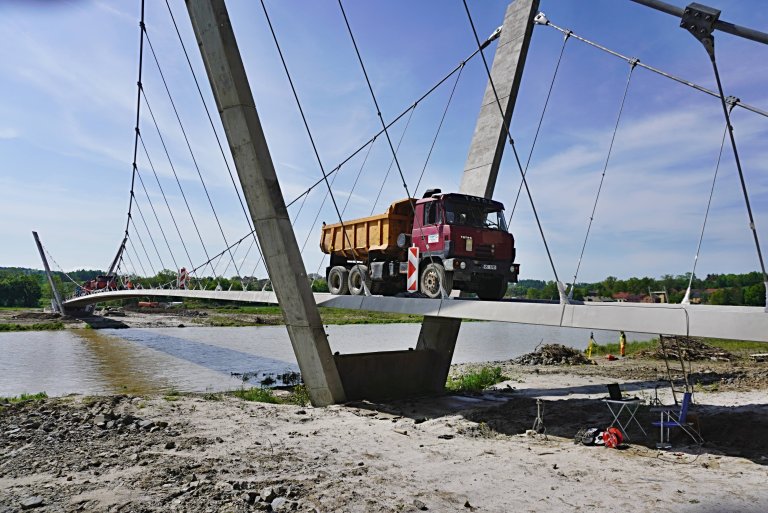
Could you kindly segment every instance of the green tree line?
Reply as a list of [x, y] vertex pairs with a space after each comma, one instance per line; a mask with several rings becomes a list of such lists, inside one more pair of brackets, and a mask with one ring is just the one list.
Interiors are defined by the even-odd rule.
[[[765, 306], [765, 286], [761, 272], [752, 272], [743, 274], [709, 274], [704, 278], [694, 277], [691, 283], [693, 297], [700, 298], [702, 303], [720, 305]], [[647, 295], [651, 292], [666, 290], [670, 303], [678, 303], [683, 299], [690, 280], [690, 272], [683, 275], [664, 275], [658, 279], [647, 277], [633, 277], [623, 280], [610, 276], [600, 282], [590, 283], [578, 283], [574, 289], [574, 299], [581, 300], [588, 296], [612, 297], [616, 293], [627, 293], [637, 295]], [[509, 294], [514, 297], [523, 297], [529, 299], [540, 299], [555, 300], [559, 297], [555, 281], [531, 280], [523, 280], [510, 286]]]

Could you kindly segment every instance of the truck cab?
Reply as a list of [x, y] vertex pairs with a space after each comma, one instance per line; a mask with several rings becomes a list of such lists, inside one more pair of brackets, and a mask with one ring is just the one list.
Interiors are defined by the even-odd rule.
[[503, 204], [494, 200], [457, 193], [442, 194], [439, 190], [430, 190], [416, 204], [411, 243], [419, 248], [421, 269], [419, 280], [419, 290], [430, 297], [441, 297], [441, 288], [448, 293], [453, 289], [476, 293], [482, 299], [501, 299], [506, 292], [508, 283], [517, 281], [519, 265], [514, 263], [515, 255], [514, 238], [507, 230]]

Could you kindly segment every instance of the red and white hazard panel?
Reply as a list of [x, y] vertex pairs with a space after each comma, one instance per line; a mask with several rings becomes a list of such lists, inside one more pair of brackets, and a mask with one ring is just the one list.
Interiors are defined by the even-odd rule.
[[419, 255], [419, 247], [410, 247], [408, 250], [407, 285], [407, 292], [416, 292], [418, 289], [418, 277]]

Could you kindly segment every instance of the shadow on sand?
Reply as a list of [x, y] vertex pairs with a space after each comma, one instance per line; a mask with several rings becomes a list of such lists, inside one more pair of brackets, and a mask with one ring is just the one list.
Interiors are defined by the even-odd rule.
[[[548, 397], [542, 401], [544, 423], [547, 435], [572, 439], [578, 430], [587, 427], [607, 427], [613, 418], [604, 402], [598, 398], [571, 397], [575, 394], [592, 394], [605, 395], [605, 385], [587, 385], [557, 389], [532, 389], [491, 392], [475, 395], [450, 395], [375, 403], [361, 402], [349, 403], [350, 406], [412, 418], [418, 422], [450, 415], [460, 415], [471, 421], [484, 424], [493, 431], [505, 435], [520, 435], [531, 429], [537, 416], [537, 397]], [[706, 394], [694, 396], [698, 403], [691, 407], [688, 419], [696, 423], [705, 442], [701, 448], [686, 434], [673, 429], [671, 441], [674, 451], [695, 455], [704, 452], [746, 458], [760, 465], [768, 465], [768, 438], [762, 435], [768, 431], [768, 404], [753, 404], [729, 407], [706, 404]], [[647, 433], [647, 438], [635, 424], [628, 428], [631, 443], [654, 449], [659, 438], [659, 430], [650, 424], [657, 418], [648, 405], [639, 407], [636, 418]], [[624, 383], [621, 388], [626, 392], [652, 392], [658, 381]]]

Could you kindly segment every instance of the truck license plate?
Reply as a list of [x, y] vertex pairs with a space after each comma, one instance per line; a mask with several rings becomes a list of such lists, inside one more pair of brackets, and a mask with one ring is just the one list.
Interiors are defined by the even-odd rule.
[[497, 266], [492, 264], [485, 264], [482, 266], [484, 270], [496, 270], [497, 268]]

